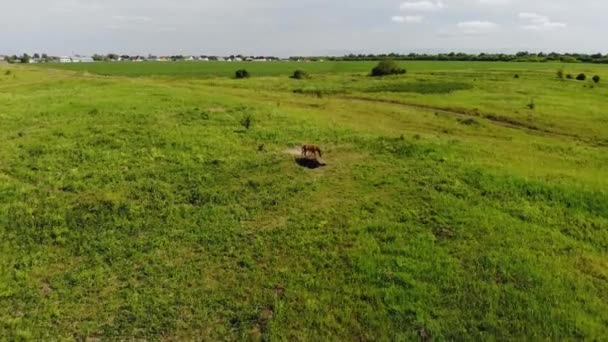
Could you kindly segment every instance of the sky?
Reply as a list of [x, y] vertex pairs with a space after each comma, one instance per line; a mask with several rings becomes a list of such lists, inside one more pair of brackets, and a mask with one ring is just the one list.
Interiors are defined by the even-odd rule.
[[519, 51], [608, 53], [605, 35], [608, 30], [608, 0], [332, 0], [30, 0], [24, 1], [0, 0], [0, 54], [9, 54], [43, 52], [55, 55], [105, 53], [109, 52], [146, 55], [189, 54], [227, 55], [233, 54], [289, 56], [302, 55], [342, 55], [350, 53], [388, 53], [489, 52], [512, 53]]

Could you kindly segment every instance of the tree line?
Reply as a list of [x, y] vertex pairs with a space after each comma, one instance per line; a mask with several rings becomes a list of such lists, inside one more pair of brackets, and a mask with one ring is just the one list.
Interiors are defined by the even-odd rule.
[[[533, 53], [524, 51], [513, 54], [495, 54], [485, 53], [473, 54], [461, 53], [421, 54], [416, 53], [402, 54], [395, 53], [385, 54], [351, 54], [343, 56], [294, 56], [289, 59], [293, 61], [320, 61], [324, 60], [333, 61], [375, 61], [385, 59], [390, 59], [400, 61], [465, 61], [504, 62], [551, 62], [574, 63], [591, 63], [608, 64], [608, 54], [597, 53], [593, 54], [571, 53]], [[41, 62], [49, 62], [58, 61], [58, 57], [35, 53], [32, 55], [24, 54], [20, 56], [16, 55], [9, 56], [5, 56], [5, 60], [10, 63], [28, 63], [32, 59]], [[156, 59], [156, 56], [134, 56], [114, 54], [110, 53], [105, 55], [96, 54], [92, 56], [93, 60], [98, 61], [133, 60], [139, 59], [144, 60]], [[167, 58], [174, 61], [184, 60], [186, 57], [182, 55], [174, 55]], [[237, 55], [231, 55], [230, 59], [239, 58], [245, 59], [245, 56]], [[276, 57], [263, 57], [267, 60], [280, 60]], [[210, 60], [217, 58], [212, 56], [208, 56]]]
[[313, 61], [318, 60], [341, 61], [376, 61], [382, 59], [389, 59], [403, 61], [473, 61], [496, 62], [552, 62], [575, 63], [595, 63], [608, 64], [608, 55], [604, 55], [600, 53], [593, 54], [571, 53], [558, 53], [554, 52], [550, 53], [534, 53], [525, 51], [514, 54], [497, 54], [485, 53], [473, 54], [450, 52], [452, 53], [430, 54], [420, 54], [416, 53], [402, 54], [395, 53], [385, 54], [351, 54], [339, 57], [332, 56], [302, 57], [291, 57], [292, 60], [309, 60]]

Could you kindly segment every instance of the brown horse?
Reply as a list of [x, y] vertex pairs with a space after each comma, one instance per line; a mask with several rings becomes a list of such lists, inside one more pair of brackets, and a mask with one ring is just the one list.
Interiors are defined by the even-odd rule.
[[316, 158], [318, 154], [319, 159], [320, 158], [322, 157], [322, 152], [320, 148], [318, 146], [314, 145], [303, 145], [302, 148], [302, 156], [304, 157], [308, 157], [311, 153], [314, 158]]

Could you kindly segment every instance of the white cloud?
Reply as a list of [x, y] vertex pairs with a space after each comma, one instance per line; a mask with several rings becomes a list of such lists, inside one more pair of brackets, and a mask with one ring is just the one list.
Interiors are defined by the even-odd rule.
[[144, 16], [128, 16], [116, 15], [118, 16], [113, 16], [112, 19], [123, 22], [148, 22], [152, 21], [152, 18]]
[[411, 1], [403, 2], [400, 7], [401, 11], [427, 12], [440, 10], [446, 8], [442, 1], [437, 1], [433, 2], [428, 0], [422, 0], [420, 1]]
[[497, 24], [492, 22], [486, 21], [468, 21], [464, 22], [457, 23], [457, 26], [463, 33], [468, 34], [478, 34], [490, 32], [495, 30], [500, 26]]
[[510, 4], [511, 2], [511, 0], [477, 0], [478, 3], [486, 5], [503, 5]]
[[529, 30], [550, 30], [567, 27], [567, 23], [556, 22], [552, 22], [549, 17], [535, 13], [527, 12], [523, 12], [518, 14], [520, 19], [528, 21], [530, 23], [520, 26], [524, 29]]
[[391, 20], [396, 23], [411, 23], [409, 24], [419, 23], [423, 22], [424, 18], [423, 16], [417, 15], [411, 15], [409, 16], [392, 16]]

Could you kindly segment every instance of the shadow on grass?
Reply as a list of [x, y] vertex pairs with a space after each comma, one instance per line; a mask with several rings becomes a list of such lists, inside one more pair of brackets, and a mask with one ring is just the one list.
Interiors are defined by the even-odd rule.
[[307, 168], [310, 169], [316, 169], [325, 166], [326, 164], [321, 162], [317, 159], [306, 158], [302, 157], [298, 157], [296, 158], [295, 159], [296, 163], [301, 167]]

